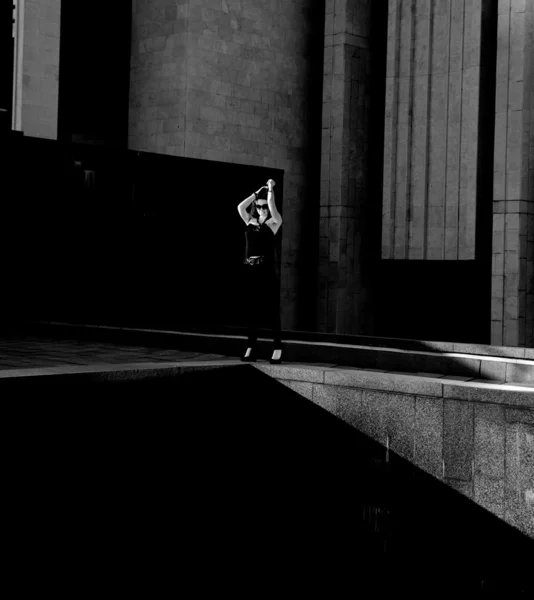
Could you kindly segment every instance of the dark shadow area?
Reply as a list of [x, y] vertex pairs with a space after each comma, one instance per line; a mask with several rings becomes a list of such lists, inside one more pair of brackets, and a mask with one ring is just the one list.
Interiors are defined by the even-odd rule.
[[128, 115], [130, 70], [132, 0], [116, 0], [106, 5], [104, 17], [100, 3], [88, 3], [81, 11], [79, 3], [72, 0], [63, 0], [61, 4], [61, 20], [58, 139], [68, 142], [80, 142], [126, 149], [128, 138]]
[[482, 256], [480, 260], [466, 261], [445, 261], [381, 260], [377, 299], [377, 311], [380, 316], [375, 327], [375, 335], [383, 337], [421, 339], [468, 343], [489, 344], [491, 322], [489, 313], [491, 297], [490, 282], [487, 267], [487, 256]]
[[[475, 259], [468, 260], [381, 260], [377, 263], [376, 296], [377, 319], [374, 334], [379, 336], [486, 344], [491, 342], [491, 292], [493, 168], [494, 151], [498, 1], [491, 0], [483, 3], [481, 31], [480, 85], [478, 116]], [[381, 207], [382, 188], [377, 185], [376, 194]], [[382, 164], [382, 157], [375, 155], [378, 164]], [[381, 46], [384, 50], [388, 44], [384, 41]], [[383, 180], [377, 172], [377, 179]]]
[[[240, 272], [244, 251], [244, 224], [237, 211], [237, 205], [272, 178], [276, 181], [276, 204], [283, 214], [284, 171], [81, 144], [72, 144], [14, 135], [4, 140], [7, 159], [0, 210], [2, 214], [1, 251], [6, 258], [3, 301], [6, 324], [24, 320], [48, 319], [100, 324], [174, 328], [195, 325], [211, 326], [225, 324], [242, 325], [243, 314]], [[279, 234], [277, 242], [277, 260], [279, 265], [281, 238]]]
[[286, 225], [286, 234], [298, 238], [299, 242], [291, 261], [296, 267], [298, 275], [296, 279], [296, 297], [298, 302], [295, 319], [295, 328], [299, 330], [312, 330], [316, 328], [317, 310], [316, 303], [310, 299], [316, 298], [318, 286], [319, 243], [320, 215], [322, 140], [324, 51], [325, 11], [325, 0], [316, 0], [309, 5], [304, 4], [302, 8], [307, 29], [306, 37], [304, 87], [303, 94], [306, 99], [305, 105], [297, 107], [302, 113], [303, 140], [300, 144], [301, 148], [294, 151], [297, 156], [302, 153], [301, 157], [305, 162], [305, 176], [300, 183], [299, 196], [293, 207], [293, 222], [289, 233]]
[[78, 386], [20, 386], [4, 391], [2, 407], [3, 436], [7, 455], [4, 483], [8, 504], [4, 514], [9, 552], [7, 570], [22, 594], [53, 588], [56, 596], [71, 597], [74, 590], [150, 593], [195, 591], [197, 595], [230, 593], [234, 597], [280, 596], [281, 589], [292, 596], [313, 594], [323, 597], [380, 597], [384, 594], [433, 596], [531, 597], [533, 582], [530, 574], [533, 542], [457, 493], [390, 453], [388, 461], [383, 447], [258, 371], [239, 367], [155, 381]]

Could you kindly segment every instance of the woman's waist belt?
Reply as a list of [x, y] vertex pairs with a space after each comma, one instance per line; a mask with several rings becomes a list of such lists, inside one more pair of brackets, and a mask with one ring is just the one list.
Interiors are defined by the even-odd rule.
[[267, 260], [265, 256], [256, 256], [252, 257], [249, 257], [244, 259], [244, 264], [247, 265], [260, 265], [264, 264], [268, 261]]

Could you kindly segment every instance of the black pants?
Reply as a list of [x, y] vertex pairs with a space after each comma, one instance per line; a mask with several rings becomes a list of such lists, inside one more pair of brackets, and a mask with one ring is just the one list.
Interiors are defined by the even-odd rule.
[[274, 344], [279, 346], [281, 342], [280, 295], [278, 279], [273, 265], [263, 264], [259, 265], [242, 265], [245, 290], [244, 300], [245, 304], [245, 312], [248, 330], [248, 341], [250, 347], [257, 344], [258, 329], [262, 327], [271, 329]]

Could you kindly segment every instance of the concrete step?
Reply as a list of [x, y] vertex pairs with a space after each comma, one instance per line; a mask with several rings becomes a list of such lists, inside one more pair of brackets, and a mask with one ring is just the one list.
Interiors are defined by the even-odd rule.
[[[332, 336], [295, 332], [284, 332], [284, 361], [328, 364], [393, 372], [418, 373], [439, 377], [447, 376], [472, 380], [534, 386], [534, 356], [530, 349], [420, 341], [348, 336]], [[155, 346], [216, 353], [238, 358], [243, 352], [246, 342], [245, 331], [227, 328], [215, 333], [200, 331], [172, 331], [75, 324], [41, 322], [32, 326], [32, 331], [48, 335], [89, 339], [108, 340]], [[269, 358], [271, 343], [267, 337], [259, 337], [259, 355], [265, 358]], [[348, 343], [357, 341], [366, 343]]]

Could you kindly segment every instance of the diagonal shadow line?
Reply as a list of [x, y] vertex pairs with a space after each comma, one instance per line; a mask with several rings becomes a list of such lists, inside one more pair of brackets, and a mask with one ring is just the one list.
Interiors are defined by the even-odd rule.
[[[392, 452], [387, 463], [381, 445], [252, 367], [240, 366], [144, 381], [47, 387], [47, 397], [3, 397], [2, 414], [10, 466], [7, 480], [12, 511], [24, 533], [33, 540], [53, 533], [50, 558], [72, 561], [60, 547], [66, 541], [83, 557], [113, 553], [120, 569], [123, 560], [148, 570], [169, 562], [179, 548], [182, 577], [205, 577], [216, 586], [285, 586], [310, 593], [323, 588], [331, 593], [426, 591], [430, 589], [525, 593], [533, 587], [528, 568], [534, 541]], [[43, 569], [49, 556], [40, 556]]]

